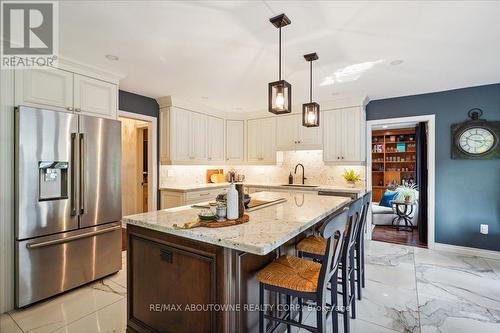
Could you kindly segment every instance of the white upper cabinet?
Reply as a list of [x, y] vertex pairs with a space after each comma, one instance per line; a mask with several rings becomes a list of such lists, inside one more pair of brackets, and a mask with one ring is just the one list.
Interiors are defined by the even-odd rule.
[[309, 128], [302, 126], [302, 120], [301, 115], [296, 114], [290, 115], [276, 117], [277, 126], [277, 150], [305, 150], [322, 149], [322, 127], [313, 127]]
[[207, 134], [208, 148], [208, 160], [212, 162], [224, 162], [224, 120], [220, 118], [208, 116], [208, 130]]
[[48, 69], [27, 69], [15, 71], [15, 103], [17, 106], [22, 105], [43, 108], [48, 108], [61, 111], [67, 111], [71, 112], [73, 109], [73, 73], [66, 71], [53, 68]]
[[277, 150], [290, 150], [298, 144], [299, 144], [299, 130], [298, 126], [299, 116], [297, 115], [290, 115], [286, 116], [281, 116], [277, 117], [276, 122], [276, 132]]
[[323, 127], [320, 120], [320, 127], [306, 127], [302, 126], [302, 121], [300, 116], [300, 121], [299, 126], [301, 134], [299, 141], [299, 148], [306, 150], [318, 150], [322, 149], [323, 145], [323, 141], [322, 132]]
[[247, 123], [247, 150], [248, 154], [247, 161], [250, 162], [259, 162], [261, 159], [261, 150], [262, 142], [261, 131], [259, 127], [259, 120], [249, 120]]
[[69, 71], [53, 68], [45, 68], [43, 69], [27, 69], [15, 71], [15, 101], [16, 105], [23, 105], [60, 111], [73, 112], [78, 112], [94, 116], [116, 119], [117, 113], [118, 88], [116, 84], [73, 73]]
[[226, 160], [231, 163], [244, 162], [244, 120], [226, 120]]
[[325, 162], [341, 164], [362, 164], [366, 162], [365, 145], [365, 112], [363, 107], [351, 107], [328, 111], [322, 113], [323, 125], [323, 158]]
[[170, 128], [161, 128], [161, 130], [170, 133], [171, 153], [171, 159], [175, 161], [188, 161], [192, 159], [191, 150], [191, 112], [186, 110], [174, 108], [170, 111]]
[[191, 154], [190, 159], [198, 161], [208, 161], [208, 116], [202, 114], [191, 112], [191, 127], [190, 134], [191, 150]]
[[117, 102], [117, 89], [116, 85], [111, 83], [81, 75], [74, 74], [74, 108], [75, 112], [80, 112], [84, 114], [101, 117], [116, 118]]
[[224, 160], [224, 120], [220, 118], [210, 116], [174, 107], [162, 108], [160, 112], [160, 162], [166, 164], [211, 164], [222, 163]]
[[276, 161], [276, 119], [274, 118], [252, 119], [247, 122], [248, 150], [248, 156], [247, 161], [256, 164], [274, 164]]

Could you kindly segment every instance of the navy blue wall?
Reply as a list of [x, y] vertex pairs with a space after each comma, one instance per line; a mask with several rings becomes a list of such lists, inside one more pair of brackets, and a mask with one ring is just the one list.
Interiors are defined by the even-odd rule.
[[[500, 121], [500, 84], [495, 84], [442, 92], [370, 101], [367, 107], [367, 120], [434, 114], [436, 119], [436, 241], [442, 243], [500, 251], [500, 159], [492, 160], [451, 160], [450, 155], [450, 146], [451, 142], [450, 125], [467, 120], [467, 111], [472, 108], [480, 108], [484, 111], [483, 119]], [[479, 233], [481, 223], [489, 224], [489, 235], [483, 235]]]
[[150, 116], [154, 117], [158, 117], [159, 113], [159, 106], [156, 100], [152, 98], [136, 94], [121, 90], [119, 90], [119, 110]]

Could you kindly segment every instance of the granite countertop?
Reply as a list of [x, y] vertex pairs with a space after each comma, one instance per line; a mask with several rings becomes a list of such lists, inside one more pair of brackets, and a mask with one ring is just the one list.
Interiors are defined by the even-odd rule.
[[221, 228], [209, 228], [179, 229], [173, 228], [174, 224], [180, 225], [197, 219], [198, 209], [186, 206], [122, 217], [122, 222], [190, 239], [259, 255], [267, 254], [314, 225], [349, 202], [349, 198], [336, 196], [321, 196], [311, 193], [275, 192], [260, 192], [252, 194], [253, 199], [271, 200], [281, 198], [287, 199], [287, 201], [247, 213], [250, 217], [250, 221], [244, 224]]
[[[298, 184], [295, 184], [299, 186], [286, 186], [282, 183], [258, 183], [246, 182], [241, 184], [245, 186], [253, 187], [285, 189], [293, 190], [308, 191], [317, 191], [334, 192], [353, 193], [362, 194], [366, 191], [364, 187], [352, 187], [333, 185], [318, 185], [315, 187], [303, 187]], [[179, 185], [163, 187], [160, 187], [160, 190], [164, 190], [180, 192], [187, 192], [201, 190], [206, 190], [222, 188], [228, 187], [229, 183], [225, 182], [223, 183], [213, 183], [197, 184]], [[309, 185], [315, 185], [317, 184], [306, 184]]]

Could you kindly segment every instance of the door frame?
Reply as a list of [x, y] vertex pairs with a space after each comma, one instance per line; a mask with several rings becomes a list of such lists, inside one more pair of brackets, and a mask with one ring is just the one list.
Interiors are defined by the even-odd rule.
[[[429, 249], [435, 248], [435, 147], [435, 114], [430, 114], [428, 115], [381, 119], [366, 121], [366, 154], [367, 158], [366, 175], [366, 184], [367, 190], [372, 189], [372, 160], [371, 147], [372, 127], [379, 125], [386, 125], [411, 122], [426, 122], [428, 126], [427, 159], [428, 157], [428, 218], [427, 245]], [[372, 224], [371, 214], [368, 216], [369, 220], [369, 233], [367, 234], [367, 238], [371, 239], [374, 226]]]
[[151, 166], [148, 166], [148, 176], [151, 175], [151, 177], [147, 179], [151, 186], [148, 186], [148, 211], [152, 211], [157, 210], [158, 177], [158, 158], [157, 121], [156, 117], [149, 116], [126, 111], [118, 110], [117, 117], [122, 117], [136, 120], [145, 121], [151, 123], [151, 131], [148, 131], [148, 155]]

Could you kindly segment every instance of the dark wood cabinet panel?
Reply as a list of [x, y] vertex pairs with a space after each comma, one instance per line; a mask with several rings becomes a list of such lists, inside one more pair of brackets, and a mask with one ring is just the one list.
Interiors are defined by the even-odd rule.
[[[295, 244], [300, 237], [295, 238], [276, 251], [263, 256], [255, 255], [170, 235], [144, 228], [129, 225], [127, 231], [128, 246], [127, 261], [128, 297], [127, 301], [128, 313], [128, 332], [201, 333], [207, 332], [248, 333], [258, 332], [258, 313], [255, 308], [249, 309], [246, 305], [257, 306], [259, 302], [259, 285], [255, 277], [258, 271], [264, 267], [280, 254], [295, 254]], [[185, 306], [190, 304], [203, 305], [228, 305], [239, 311], [217, 311], [209, 308], [204, 311], [185, 311]], [[276, 304], [280, 301], [275, 294], [267, 294], [266, 304]], [[183, 311], [174, 311], [173, 305], [180, 305]], [[282, 332], [287, 328], [282, 324], [275, 332]], [[169, 306], [171, 311], [164, 310]]]
[[188, 308], [192, 305], [215, 304], [215, 258], [206, 257], [195, 253], [178, 249], [148, 240], [136, 237], [132, 237], [131, 241], [133, 250], [130, 257], [134, 267], [132, 274], [133, 287], [130, 291], [132, 295], [132, 303], [133, 315], [136, 319], [153, 327], [159, 332], [176, 332], [180, 333], [205, 332], [215, 332], [215, 315], [209, 311], [197, 310], [192, 311]]

